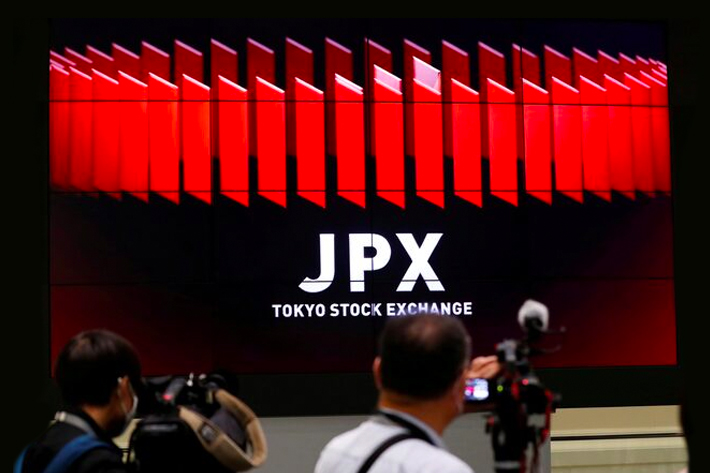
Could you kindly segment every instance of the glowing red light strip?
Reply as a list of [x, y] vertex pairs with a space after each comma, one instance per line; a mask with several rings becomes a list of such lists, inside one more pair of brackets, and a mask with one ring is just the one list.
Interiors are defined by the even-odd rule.
[[321, 207], [326, 207], [325, 134], [323, 92], [297, 77], [294, 83], [294, 97], [296, 101], [294, 105], [295, 152], [297, 163], [297, 192], [299, 196]]
[[346, 79], [336, 75], [334, 96], [335, 100], [335, 123], [337, 167], [337, 188], [338, 195], [361, 207], [365, 207], [365, 155], [363, 89]]
[[489, 101], [487, 108], [489, 142], [490, 182], [491, 194], [513, 205], [518, 205], [517, 160], [515, 113], [515, 93], [489, 78], [487, 82], [487, 94]]
[[525, 186], [528, 193], [533, 196], [548, 204], [552, 204], [552, 158], [551, 133], [550, 100], [549, 93], [545, 90], [524, 78], [522, 84], [523, 113], [524, 141], [523, 155], [525, 164]]
[[219, 148], [218, 144], [219, 140], [219, 133], [221, 128], [219, 124], [218, 104], [219, 96], [218, 77], [221, 76], [230, 81], [236, 84], [238, 81], [238, 56], [236, 51], [217, 41], [212, 39], [210, 43], [210, 71], [211, 97], [212, 101], [210, 105], [211, 121], [212, 125], [211, 144], [213, 154], [218, 154]]
[[218, 84], [220, 101], [218, 105], [218, 125], [220, 129], [218, 143], [219, 148], [220, 178], [220, 185], [222, 194], [245, 206], [249, 206], [249, 164], [247, 90], [228, 79], [219, 75]]
[[178, 106], [179, 92], [178, 87], [155, 74], [149, 73], [148, 84], [149, 150], [150, 172], [150, 190], [175, 203], [179, 203], [180, 177], [180, 149], [178, 119]]
[[297, 78], [309, 84], [313, 84], [313, 52], [308, 48], [289, 38], [286, 38], [285, 54], [286, 60], [285, 70], [286, 82], [286, 99], [287, 153], [292, 156], [296, 154], [295, 105], [295, 82]]
[[120, 159], [120, 179], [121, 189], [142, 200], [148, 202], [149, 178], [149, 129], [147, 99], [148, 95], [147, 85], [119, 70], [119, 89], [122, 101], [120, 105], [120, 137], [119, 141]]
[[382, 198], [402, 208], [405, 206], [404, 180], [404, 128], [401, 86], [401, 80], [393, 75], [375, 65], [374, 94], [374, 113], [376, 117], [377, 139], [375, 146], [376, 180], [377, 195]]
[[94, 69], [92, 76], [93, 90], [93, 128], [92, 132], [93, 156], [93, 186], [97, 189], [115, 197], [120, 197], [119, 171], [120, 167], [119, 154], [119, 134], [120, 98], [118, 81]]
[[167, 81], [170, 81], [171, 61], [169, 54], [150, 44], [144, 41], [141, 44], [141, 54], [140, 58], [141, 68], [141, 78], [144, 82], [149, 80], [149, 74], [151, 73]]
[[286, 139], [284, 91], [258, 76], [256, 80], [255, 101], [257, 156], [258, 190], [260, 195], [283, 207], [286, 207]]
[[451, 102], [452, 149], [454, 172], [454, 194], [459, 197], [479, 207], [483, 206], [481, 159], [480, 116], [479, 93], [455, 79], [450, 78]]
[[71, 66], [69, 81], [69, 128], [70, 132], [69, 139], [69, 186], [80, 191], [93, 191], [92, 174], [92, 114], [93, 110], [92, 101], [92, 78]]
[[[444, 105], [443, 115], [444, 127], [444, 143], [445, 155], [449, 156], [453, 156], [454, 150], [454, 140], [452, 122], [453, 122], [452, 95], [454, 86], [452, 84], [451, 79], [455, 79], [459, 84], [467, 87], [470, 86], [470, 71], [469, 56], [467, 52], [446, 41], [442, 41], [442, 89]], [[480, 127], [480, 117], [479, 122]]]
[[579, 92], [574, 88], [552, 76], [551, 98], [552, 102], [553, 134], [553, 152], [555, 167], [555, 181], [558, 192], [579, 202], [583, 202], [582, 161], [581, 151], [582, 147], [581, 116]]

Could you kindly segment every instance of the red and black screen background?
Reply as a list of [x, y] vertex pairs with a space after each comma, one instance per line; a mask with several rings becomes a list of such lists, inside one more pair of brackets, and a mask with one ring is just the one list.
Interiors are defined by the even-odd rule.
[[[553, 325], [567, 327], [562, 350], [536, 362], [543, 367], [673, 366], [676, 362], [671, 196], [638, 196], [634, 202], [614, 194], [611, 204], [586, 193], [583, 205], [555, 193], [551, 207], [521, 193], [519, 207], [512, 206], [486, 193], [482, 209], [458, 200], [447, 190], [445, 209], [435, 207], [407, 190], [407, 209], [398, 209], [368, 192], [368, 205], [363, 210], [337, 197], [329, 185], [327, 209], [318, 208], [296, 197], [293, 159], [288, 162], [289, 201], [286, 210], [254, 195], [248, 209], [218, 195], [211, 205], [184, 195], [179, 206], [156, 197], [147, 204], [128, 195], [119, 202], [106, 196], [53, 191], [50, 196], [51, 351], [53, 360], [64, 343], [80, 330], [102, 327], [120, 332], [138, 347], [147, 375], [224, 369], [240, 373], [307, 373], [362, 372], [369, 370], [383, 318], [273, 319], [271, 303], [324, 302], [473, 301], [474, 316], [464, 320], [471, 333], [476, 354], [490, 354], [496, 341], [519, 334], [515, 320], [516, 309], [530, 296], [549, 305]], [[661, 25], [617, 22], [389, 21], [244, 21], [134, 22], [57, 20], [52, 22], [51, 47], [57, 50], [89, 44], [107, 50], [113, 40], [136, 51], [142, 39], [168, 50], [176, 38], [206, 52], [212, 36], [242, 52], [248, 36], [276, 49], [278, 78], [282, 76], [283, 43], [287, 35], [314, 49], [316, 82], [322, 81], [322, 43], [327, 35], [354, 50], [356, 83], [364, 82], [362, 42], [366, 36], [393, 50], [395, 73], [401, 73], [401, 45], [404, 37], [436, 53], [443, 38], [470, 52], [473, 65], [478, 40], [507, 53], [514, 42], [540, 54], [544, 43], [567, 53], [574, 47], [589, 51], [625, 52], [665, 59], [665, 34]], [[368, 276], [365, 294], [348, 292], [347, 234], [359, 232], [378, 233], [389, 239], [393, 252], [389, 266]], [[419, 242], [431, 231], [445, 234], [430, 261], [445, 288], [445, 293], [430, 293], [420, 280], [411, 294], [394, 292], [410, 261], [394, 237], [399, 232], [413, 233]], [[318, 234], [336, 234], [336, 282], [322, 294], [306, 294], [297, 287], [301, 280], [318, 272]], [[454, 178], [451, 163], [445, 160], [446, 189]], [[410, 158], [405, 169], [408, 183], [415, 178]], [[327, 183], [334, 182], [334, 169], [328, 165]], [[368, 166], [368, 183], [375, 181], [371, 162]]]

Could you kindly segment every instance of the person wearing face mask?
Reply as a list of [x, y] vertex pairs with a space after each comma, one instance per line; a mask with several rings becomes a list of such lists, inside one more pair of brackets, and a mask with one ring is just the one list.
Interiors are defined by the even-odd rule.
[[70, 340], [60, 353], [55, 366], [55, 377], [66, 408], [56, 413], [54, 420], [43, 434], [23, 451], [15, 465], [15, 473], [124, 473], [130, 471], [122, 460], [122, 452], [111, 440], [126, 429], [134, 417], [138, 406], [136, 391], [141, 382], [141, 368], [137, 353], [129, 342], [117, 334], [104, 330], [93, 330], [80, 333]]
[[414, 473], [472, 473], [472, 469], [461, 460], [447, 451], [441, 437], [448, 425], [464, 411], [464, 392], [466, 378], [491, 378], [501, 370], [496, 356], [478, 357], [470, 361], [471, 343], [463, 324], [456, 318], [437, 315], [412, 315], [389, 320], [380, 337], [379, 352], [373, 363], [374, 379], [379, 392], [378, 408], [376, 414], [353, 430], [344, 433], [331, 440], [321, 453], [315, 469], [315, 473]]

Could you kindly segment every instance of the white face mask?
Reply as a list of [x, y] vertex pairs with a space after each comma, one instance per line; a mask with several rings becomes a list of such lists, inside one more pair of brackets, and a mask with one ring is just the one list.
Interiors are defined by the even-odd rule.
[[[123, 433], [129, 426], [132, 421], [135, 417], [137, 411], [138, 403], [138, 398], [133, 390], [132, 386], [129, 385], [132, 394], [133, 400], [132, 406], [130, 410], [125, 407], [121, 401], [121, 407], [123, 411], [125, 416], [123, 425], [119, 434]], [[121, 380], [119, 377], [119, 384]]]

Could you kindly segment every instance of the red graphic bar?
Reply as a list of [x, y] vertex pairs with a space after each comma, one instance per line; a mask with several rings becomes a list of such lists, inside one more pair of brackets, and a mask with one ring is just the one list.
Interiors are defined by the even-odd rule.
[[608, 150], [608, 115], [606, 90], [584, 76], [578, 78], [580, 85], [580, 95], [582, 119], [582, 153], [584, 189], [605, 200], [611, 201], [611, 189]]
[[378, 66], [374, 66], [374, 79], [379, 81], [383, 84], [391, 88], [401, 92], [402, 88], [402, 80], [390, 72], [383, 69]]
[[540, 76], [540, 61], [538, 56], [531, 52], [515, 44], [512, 47], [513, 90], [518, 98], [518, 104], [516, 104], [517, 146], [519, 153], [519, 159], [523, 158], [522, 152], [525, 146], [523, 116], [523, 107], [522, 102], [526, 101], [522, 95], [524, 90], [522, 81], [524, 79], [536, 85], [541, 85]]
[[[452, 84], [451, 79], [455, 79], [460, 84], [466, 86], [470, 86], [470, 66], [468, 53], [446, 41], [442, 41], [442, 88], [444, 107], [443, 111], [444, 131], [444, 148], [446, 156], [453, 157], [453, 131], [452, 124], [453, 120], [452, 113]], [[411, 155], [411, 151], [407, 151], [407, 155]], [[476, 101], [478, 101], [478, 95], [476, 92]], [[480, 127], [480, 117], [478, 123]], [[466, 96], [466, 93], [460, 94]]]
[[93, 94], [93, 150], [93, 187], [101, 191], [111, 193], [116, 197], [120, 197], [120, 188], [119, 175], [120, 163], [119, 158], [120, 98], [118, 81], [94, 69], [92, 74]]
[[353, 65], [352, 52], [348, 49], [334, 41], [326, 37], [325, 42], [325, 89], [326, 111], [326, 121], [327, 153], [332, 156], [336, 155], [335, 110], [334, 98], [335, 82], [335, 75], [337, 74], [346, 79], [352, 81], [353, 79]]
[[626, 72], [625, 77], [625, 85], [629, 87], [631, 92], [632, 141], [634, 156], [634, 178], [636, 189], [653, 196], [655, 189], [654, 165], [651, 118], [651, 88], [646, 84]]
[[552, 159], [551, 136], [550, 98], [548, 92], [530, 81], [522, 79], [522, 88], [524, 140], [522, 153], [525, 164], [525, 184], [527, 193], [548, 204], [552, 204]]
[[221, 100], [218, 105], [219, 118], [218, 125], [221, 129], [218, 135], [220, 172], [220, 185], [222, 194], [245, 206], [249, 206], [249, 162], [247, 90], [221, 75], [218, 79], [219, 96]]
[[491, 194], [513, 205], [518, 206], [516, 127], [515, 104], [515, 93], [491, 79], [487, 79], [487, 94], [489, 99], [488, 108], [489, 157], [490, 165], [490, 182]]
[[443, 184], [443, 134], [441, 128], [442, 117], [441, 94], [441, 75], [439, 70], [414, 57], [414, 79], [425, 88], [417, 87], [414, 98], [415, 102], [414, 112], [415, 136], [414, 148], [417, 195], [443, 208], [444, 203]]
[[49, 145], [50, 159], [50, 181], [53, 187], [60, 189], [66, 189], [69, 184], [69, 139], [70, 81], [69, 72], [62, 67], [58, 67], [51, 65], [49, 71], [49, 95], [50, 99], [49, 118], [50, 141]]
[[451, 118], [452, 150], [454, 173], [454, 194], [459, 197], [479, 207], [483, 204], [482, 195], [481, 156], [479, 94], [458, 80], [451, 78], [451, 84], [448, 88], [451, 93]]
[[275, 56], [274, 51], [252, 39], [248, 37], [246, 46], [247, 74], [247, 87], [249, 103], [249, 138], [250, 154], [256, 157], [258, 143], [257, 139], [256, 114], [255, 91], [256, 93], [257, 76], [269, 83], [275, 83]]
[[217, 155], [219, 151], [219, 132], [221, 128], [219, 122], [218, 104], [220, 87], [217, 86], [219, 75], [234, 83], [238, 82], [238, 69], [237, 52], [225, 45], [211, 38], [210, 47], [210, 67], [211, 101], [210, 105], [211, 113], [211, 148], [213, 153]]
[[115, 43], [112, 43], [112, 56], [115, 62], [117, 71], [122, 71], [126, 74], [132, 77], [140, 77], [141, 70], [140, 57], [136, 54], [121, 46]]
[[92, 183], [92, 83], [91, 77], [72, 67], [70, 68], [69, 89], [70, 98], [69, 107], [69, 127], [70, 133], [69, 148], [70, 152], [69, 167], [69, 183], [72, 188], [81, 191], [90, 191], [94, 190]]
[[669, 113], [668, 104], [668, 94], [666, 84], [646, 73], [641, 71], [641, 79], [651, 87], [651, 120], [654, 163], [655, 189], [669, 194], [671, 190], [670, 147]]
[[334, 96], [335, 102], [335, 118], [338, 195], [359, 206], [364, 208], [366, 203], [365, 182], [365, 157], [363, 89], [343, 77], [336, 75]]
[[523, 78], [535, 85], [541, 86], [540, 71], [540, 60], [537, 55], [515, 44], [512, 47], [513, 77], [513, 85], [516, 95], [523, 90], [522, 82]]
[[181, 82], [183, 75], [188, 76], [198, 82], [202, 83], [204, 79], [203, 53], [178, 40], [174, 40], [174, 54], [175, 58], [174, 65], [174, 73], [175, 81], [178, 86], [182, 86]]
[[286, 75], [286, 114], [287, 136], [287, 153], [293, 157], [296, 153], [295, 107], [295, 82], [296, 77], [309, 84], [313, 84], [313, 54], [312, 50], [287, 37], [286, 39], [285, 53], [286, 59], [285, 71]]
[[[366, 38], [365, 41], [365, 69], [366, 79], [365, 96], [369, 104], [373, 99], [374, 75], [374, 66], [376, 65], [387, 71], [392, 71], [392, 55], [390, 51], [377, 43]], [[370, 155], [375, 155], [375, 135], [376, 129], [374, 107], [369, 106], [370, 116], [370, 127], [369, 131], [370, 135], [369, 151]]]
[[178, 129], [178, 106], [179, 94], [178, 87], [159, 76], [150, 72], [148, 78], [148, 91], [149, 101], [148, 106], [149, 128], [150, 190], [155, 193], [175, 203], [179, 203], [179, 197], [180, 177], [179, 173], [180, 159], [180, 146]]
[[439, 70], [415, 57], [413, 61], [414, 65], [414, 78], [425, 85], [437, 91], [441, 92], [441, 74]]
[[637, 65], [639, 69], [639, 72], [644, 72], [648, 74], [652, 73], [651, 72], [652, 66], [647, 59], [645, 59], [637, 55], [635, 58], [636, 60]]
[[87, 45], [86, 48], [86, 55], [93, 63], [93, 68], [106, 75], [116, 80], [117, 74], [115, 60], [110, 56], [94, 47]]
[[374, 66], [376, 65], [387, 71], [392, 71], [392, 54], [390, 50], [369, 39], [365, 38], [365, 71], [368, 81], [369, 86], [372, 86], [374, 80], [373, 76]]
[[91, 75], [94, 67], [93, 61], [87, 57], [65, 46], [65, 56], [76, 64], [75, 68], [87, 75]]
[[404, 129], [401, 84], [402, 80], [375, 65], [374, 89], [373, 94], [374, 102], [373, 107], [376, 118], [377, 138], [375, 146], [376, 180], [377, 195], [382, 198], [402, 208], [405, 208], [404, 177]]
[[652, 69], [651, 73], [654, 78], [662, 82], [667, 85], [668, 79], [667, 75], [657, 69]]
[[183, 186], [187, 193], [207, 203], [211, 203], [212, 199], [211, 191], [212, 171], [210, 145], [210, 88], [183, 73], [181, 92], [182, 108], [181, 112], [182, 132]]
[[[620, 66], [622, 73], [627, 73], [634, 77], [638, 75], [639, 69], [637, 64], [635, 60], [627, 56], [622, 53], [619, 53], [619, 60]], [[620, 80], [625, 80], [624, 78]]]
[[50, 61], [54, 61], [58, 63], [67, 68], [70, 67], [77, 67], [77, 64], [54, 51], [50, 50]]
[[147, 105], [148, 92], [147, 85], [119, 70], [119, 90], [122, 101], [121, 103], [119, 144], [120, 174], [120, 185], [121, 189], [142, 200], [148, 202], [149, 176], [149, 129]]
[[553, 76], [551, 91], [553, 122], [553, 152], [555, 167], [555, 174], [556, 188], [558, 192], [579, 202], [583, 202], [581, 114], [579, 92], [574, 88]]
[[284, 91], [257, 76], [256, 82], [255, 99], [257, 152], [258, 192], [261, 196], [283, 207], [287, 205], [286, 182], [286, 140]]
[[413, 59], [417, 58], [426, 63], [431, 63], [431, 53], [427, 50], [404, 38], [403, 47], [403, 60], [404, 82], [403, 86], [405, 95], [404, 97], [405, 103], [404, 107], [405, 115], [405, 153], [411, 157], [413, 154], [414, 139], [413, 134], [413, 110], [412, 103], [413, 89], [412, 82], [414, 78], [414, 63]]
[[609, 122], [608, 130], [609, 134], [609, 155], [611, 182], [612, 189], [631, 199], [635, 199], [634, 168], [634, 155], [632, 143], [631, 95], [628, 87], [606, 74], [604, 84], [607, 91]]
[[432, 78], [424, 74], [418, 74], [417, 65], [420, 64], [428, 66], [422, 70], [434, 69], [415, 58], [415, 78], [413, 82], [414, 116], [414, 146], [415, 168], [415, 183], [417, 196], [439, 207], [444, 207], [444, 173], [443, 150], [442, 109], [439, 81], [426, 83], [421, 81]]
[[167, 81], [170, 81], [171, 59], [169, 54], [150, 44], [144, 41], [141, 44], [141, 77], [143, 81], [149, 81], [149, 74], [151, 73]]
[[[503, 54], [497, 51], [481, 42], [478, 43], [479, 63], [479, 79], [481, 100], [485, 105], [490, 101], [488, 95], [487, 79], [491, 79], [498, 84], [505, 86], [506, 81], [505, 58]], [[480, 108], [481, 112], [482, 142], [482, 152], [484, 157], [490, 157], [489, 141], [489, 133], [488, 129], [489, 123], [488, 117], [489, 107], [486, 105]]]
[[295, 152], [297, 164], [297, 192], [299, 196], [319, 206], [324, 208], [326, 204], [325, 149], [325, 133], [323, 92], [297, 77], [293, 83], [295, 104], [294, 110], [295, 128]]
[[572, 65], [571, 61], [568, 57], [548, 46], [544, 46], [544, 55], [543, 55], [545, 67], [545, 87], [550, 90], [552, 86], [552, 78], [555, 77], [559, 80], [567, 84], [572, 84]]
[[607, 54], [600, 50], [598, 50], [597, 54], [597, 58], [600, 72], [603, 76], [605, 74], [618, 81], [623, 80], [623, 72], [622, 67], [619, 60]]
[[[484, 86], [479, 95], [470, 86], [469, 54], [442, 41], [443, 85], [440, 71], [431, 65], [431, 53], [406, 39], [403, 45], [403, 82], [392, 74], [392, 52], [369, 40], [365, 39], [365, 91], [353, 83], [352, 52], [327, 38], [325, 45], [326, 93], [314, 88], [313, 51], [286, 37], [285, 90], [275, 87], [275, 52], [252, 40], [247, 40], [247, 89], [237, 85], [237, 52], [213, 40], [210, 47], [211, 89], [196, 79], [203, 76], [203, 54], [176, 40], [174, 69], [189, 86], [180, 89], [160, 75], [170, 76], [170, 55], [143, 41], [140, 56], [112, 43], [112, 57], [88, 45], [85, 56], [67, 47], [65, 56], [50, 50], [50, 181], [53, 187], [93, 193], [125, 191], [147, 201], [150, 190], [178, 203], [181, 158], [184, 162], [185, 190], [211, 204], [212, 159], [223, 152], [220, 183], [223, 194], [248, 206], [250, 150], [258, 161], [259, 194], [283, 207], [287, 204], [286, 174], [287, 152], [296, 155], [298, 196], [325, 207], [325, 145], [335, 153], [339, 195], [362, 207], [366, 204], [365, 171], [368, 151], [374, 154], [376, 194], [401, 208], [405, 206], [404, 162], [408, 151], [414, 155], [416, 195], [436, 205], [444, 206], [444, 155], [454, 158], [454, 195], [482, 206], [481, 157], [490, 158], [491, 193], [517, 206], [518, 196], [518, 164], [511, 165], [510, 155], [524, 160], [526, 192], [549, 204], [552, 199], [552, 180], [558, 192], [582, 203], [585, 190], [610, 202], [613, 190], [634, 200], [637, 190], [651, 195], [671, 191], [667, 71], [665, 64], [654, 59], [619, 54], [618, 59], [598, 50], [595, 59], [574, 47], [571, 59], [545, 46], [545, 91], [540, 83], [540, 58], [517, 45], [512, 45], [512, 90], [506, 89], [505, 55], [479, 42], [479, 78]], [[370, 146], [363, 131], [366, 94], [370, 105]], [[218, 96], [223, 89], [230, 99]], [[550, 175], [553, 158], [555, 179]]]
[[579, 89], [580, 85], [580, 76], [583, 76], [595, 83], [600, 83], [602, 74], [600, 71], [599, 65], [597, 60], [577, 48], [573, 48], [572, 61], [574, 76], [574, 86]]

